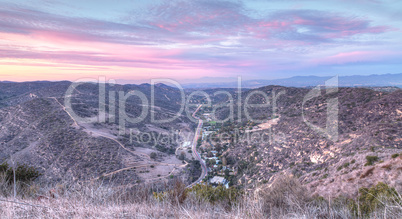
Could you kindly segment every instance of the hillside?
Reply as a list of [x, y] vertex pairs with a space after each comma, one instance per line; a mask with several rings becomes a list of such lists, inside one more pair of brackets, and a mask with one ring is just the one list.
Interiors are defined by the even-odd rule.
[[[0, 160], [9, 162], [14, 161], [32, 166], [38, 169], [42, 175], [38, 177], [40, 181], [53, 182], [68, 180], [91, 180], [100, 178], [110, 180], [116, 183], [123, 184], [165, 180], [167, 176], [175, 174], [182, 175], [183, 163], [175, 157], [175, 152], [178, 142], [170, 141], [162, 144], [153, 138], [145, 143], [130, 141], [130, 129], [145, 133], [150, 133], [156, 136], [168, 136], [171, 130], [175, 130], [181, 133], [191, 133], [192, 123], [184, 116], [178, 117], [175, 121], [157, 125], [151, 124], [150, 112], [141, 122], [120, 124], [119, 113], [114, 115], [106, 114], [106, 123], [98, 122], [99, 108], [99, 86], [95, 84], [84, 84], [77, 87], [71, 97], [72, 109], [78, 116], [84, 119], [89, 119], [89, 123], [73, 117], [66, 111], [64, 97], [71, 82], [27, 82], [25, 83], [0, 83], [0, 119], [1, 123], [0, 132]], [[176, 89], [158, 84], [155, 88], [155, 106], [153, 110], [156, 120], [164, 119], [174, 116], [180, 107], [180, 92]], [[150, 99], [151, 86], [147, 84], [141, 85], [118, 85], [106, 88], [106, 94], [113, 90], [116, 94], [116, 99], [119, 91], [126, 93], [131, 90], [137, 90], [143, 93]], [[143, 103], [137, 98], [132, 97], [127, 99], [125, 106], [127, 116], [135, 119], [141, 112]], [[120, 106], [118, 101], [115, 105], [115, 111], [119, 112]], [[110, 95], [106, 95], [105, 101], [109, 102]], [[124, 131], [123, 135], [119, 135], [120, 130]], [[156, 155], [151, 158], [151, 153]], [[105, 109], [110, 112], [109, 108]]]
[[[239, 129], [237, 136], [231, 138], [229, 148], [224, 155], [237, 169], [237, 175], [232, 184], [255, 187], [263, 184], [272, 182], [276, 177], [284, 173], [292, 174], [300, 177], [301, 181], [309, 186], [312, 192], [323, 196], [356, 195], [359, 187], [369, 187], [379, 182], [384, 182], [400, 190], [402, 189], [402, 160], [391, 156], [402, 152], [401, 135], [402, 131], [401, 90], [390, 92], [384, 92], [361, 88], [340, 88], [336, 94], [325, 94], [324, 89], [319, 97], [310, 99], [303, 104], [303, 99], [311, 89], [289, 88], [277, 86], [268, 86], [244, 92], [243, 99], [247, 96], [248, 92], [259, 91], [268, 94], [283, 92], [276, 102], [276, 115], [273, 114], [272, 107], [249, 109], [250, 117], [266, 121], [261, 123], [252, 123], [242, 114], [243, 122], [227, 122], [221, 133], [228, 131], [232, 136], [236, 136], [233, 130]], [[339, 108], [337, 128], [338, 134], [336, 141], [324, 135], [310, 125], [324, 129], [327, 124], [327, 105], [328, 99], [338, 98]], [[257, 94], [249, 98], [249, 103], [260, 103], [264, 101], [262, 96]], [[379, 157], [372, 165], [365, 165], [367, 156]], [[221, 110], [222, 119], [227, 115], [227, 110]], [[307, 124], [303, 119], [302, 111], [305, 119], [312, 125]]]
[[[369, 187], [379, 182], [385, 182], [401, 191], [401, 159], [390, 157], [402, 152], [401, 133], [401, 90], [368, 89], [364, 88], [339, 88], [338, 92], [327, 94], [324, 89], [303, 103], [303, 99], [311, 92], [311, 88], [298, 88], [275, 86], [268, 86], [255, 89], [246, 89], [239, 95], [236, 89], [205, 89], [201, 91], [211, 97], [212, 105], [202, 107], [200, 114], [215, 110], [216, 119], [225, 119], [230, 113], [227, 95], [231, 95], [234, 101], [233, 114], [235, 118], [219, 125], [214, 137], [224, 134], [232, 137], [214, 142], [202, 142], [203, 151], [210, 143], [212, 147], [226, 148], [219, 155], [219, 159], [225, 158], [234, 175], [227, 177], [233, 186], [251, 188], [270, 183], [281, 174], [291, 174], [296, 176], [316, 194], [324, 196], [355, 195], [358, 187]], [[149, 112], [139, 123], [125, 122], [123, 135], [118, 113], [110, 114], [112, 105], [106, 104], [106, 122], [99, 121], [99, 85], [86, 83], [75, 88], [71, 99], [73, 111], [90, 122], [80, 121], [73, 118], [65, 107], [65, 93], [71, 82], [28, 82], [24, 83], [0, 83], [0, 119], [1, 123], [0, 136], [1, 147], [0, 160], [8, 162], [12, 160], [34, 166], [42, 174], [38, 180], [46, 182], [54, 182], [67, 180], [80, 181], [104, 179], [120, 184], [135, 184], [145, 182], [165, 182], [172, 177], [179, 177], [188, 183], [196, 180], [200, 173], [196, 164], [192, 163], [191, 151], [180, 147], [186, 141], [191, 141], [196, 123], [183, 113], [172, 121], [161, 123], [152, 122]], [[182, 105], [180, 90], [159, 83], [155, 88], [155, 106], [150, 109], [158, 120], [174, 117]], [[124, 95], [133, 90], [140, 91], [151, 101], [151, 87], [148, 83], [141, 85], [105, 85], [106, 103], [112, 102], [111, 91], [117, 99], [120, 90]], [[336, 97], [338, 101], [337, 135], [335, 140], [321, 133], [327, 124], [327, 102]], [[131, 118], [138, 117], [142, 112], [144, 105], [139, 98], [129, 97], [124, 105], [126, 114]], [[193, 95], [189, 103], [196, 105], [208, 102], [202, 95]], [[246, 100], [250, 104], [269, 103], [268, 107], [245, 107]], [[376, 157], [371, 165], [367, 165], [367, 156]], [[178, 141], [166, 141], [173, 132]], [[123, 105], [116, 102], [114, 108], [118, 112]], [[186, 90], [187, 99], [196, 90]], [[134, 137], [143, 141], [133, 141], [133, 135], [130, 131], [135, 130]], [[237, 101], [240, 96], [243, 101], [239, 108]], [[261, 95], [268, 94], [268, 101]], [[240, 109], [241, 121], [237, 118]], [[219, 91], [225, 91], [218, 95], [213, 95]]]

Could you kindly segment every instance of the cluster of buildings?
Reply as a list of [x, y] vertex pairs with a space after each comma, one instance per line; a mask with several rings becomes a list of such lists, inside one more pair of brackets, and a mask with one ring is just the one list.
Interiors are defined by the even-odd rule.
[[200, 147], [201, 156], [208, 168], [208, 175], [206, 178], [209, 184], [214, 186], [221, 185], [229, 189], [229, 180], [225, 178], [228, 175], [234, 175], [233, 168], [228, 167], [225, 159], [221, 156], [225, 151], [226, 147], [222, 146], [222, 141], [219, 146], [214, 145], [210, 139], [211, 135], [219, 131], [220, 125], [215, 122], [211, 119], [211, 115], [209, 113], [205, 113], [202, 115], [204, 120], [204, 125], [202, 129], [202, 143]]

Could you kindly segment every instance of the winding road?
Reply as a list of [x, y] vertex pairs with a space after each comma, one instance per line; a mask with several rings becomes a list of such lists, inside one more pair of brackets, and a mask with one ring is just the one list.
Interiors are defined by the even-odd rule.
[[203, 123], [202, 119], [199, 118], [194, 115], [198, 112], [202, 105], [200, 105], [192, 115], [194, 118], [198, 119], [198, 124], [194, 137], [192, 145], [192, 153], [193, 157], [199, 161], [201, 165], [202, 171], [201, 175], [198, 180], [187, 186], [189, 188], [199, 183], [205, 178], [208, 173], [208, 171], [207, 167], [205, 163], [201, 158], [201, 157], [197, 151], [197, 142], [202, 129]]

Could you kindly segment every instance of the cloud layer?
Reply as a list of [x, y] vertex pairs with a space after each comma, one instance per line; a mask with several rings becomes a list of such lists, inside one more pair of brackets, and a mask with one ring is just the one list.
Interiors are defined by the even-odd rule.
[[[3, 3], [0, 9], [0, 74], [8, 80], [20, 80], [34, 73], [40, 79], [56, 80], [65, 79], [73, 80], [83, 75], [100, 75], [127, 80], [145, 80], [151, 77], [166, 77], [178, 79], [187, 79], [211, 76], [221, 77], [241, 75], [246, 78], [276, 78], [281, 74], [298, 75], [316, 73], [324, 66], [331, 67], [368, 63], [380, 65], [401, 55], [400, 45], [401, 33], [398, 23], [387, 24], [379, 22], [378, 16], [358, 15], [340, 10], [329, 11], [319, 7], [297, 6], [283, 9], [278, 1], [260, 2], [261, 8], [247, 1], [200, 0], [194, 1], [180, 1], [176, 0], [147, 5], [141, 10], [129, 9], [114, 19], [104, 19], [70, 15], [66, 13], [56, 13], [31, 6], [15, 3]], [[277, 5], [278, 9], [263, 10], [266, 4]], [[385, 4], [381, 2], [363, 2], [360, 4]], [[396, 64], [395, 71], [399, 70], [400, 65]], [[39, 72], [54, 72], [54, 76], [50, 73]], [[24, 72], [28, 68], [31, 72]]]

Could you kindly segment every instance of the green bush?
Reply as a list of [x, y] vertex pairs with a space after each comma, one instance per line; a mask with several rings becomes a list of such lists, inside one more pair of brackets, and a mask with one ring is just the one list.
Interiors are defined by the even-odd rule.
[[[15, 175], [16, 181], [21, 182], [27, 183], [31, 182], [41, 175], [36, 169], [25, 164], [21, 165], [17, 164], [17, 166], [15, 169]], [[5, 174], [6, 179], [9, 183], [13, 182], [14, 178], [13, 168], [9, 166], [7, 162], [6, 162], [0, 165], [0, 173]]]
[[379, 182], [377, 185], [370, 188], [359, 188], [359, 196], [356, 201], [353, 201], [350, 205], [351, 209], [355, 215], [361, 215], [366, 216], [373, 212], [380, 207], [384, 207], [384, 203], [395, 205], [401, 205], [402, 201], [398, 195], [398, 194], [394, 188], [390, 187], [386, 183]]
[[379, 160], [380, 159], [376, 156], [366, 156], [367, 164], [366, 162], [365, 166], [373, 165], [374, 163], [375, 162]]
[[230, 206], [238, 201], [242, 194], [242, 192], [234, 187], [231, 187], [228, 189], [220, 185], [214, 188], [213, 186], [209, 185], [202, 184], [198, 184], [187, 190], [189, 191], [188, 192], [193, 194], [200, 200], [205, 200], [213, 204], [217, 203], [218, 202], [225, 204], [228, 206]]
[[390, 157], [395, 158], [396, 158], [400, 155], [396, 153], [397, 154], [394, 154]]
[[351, 163], [347, 162], [337, 168], [337, 171], [339, 171], [343, 168], [347, 168], [350, 164]]

